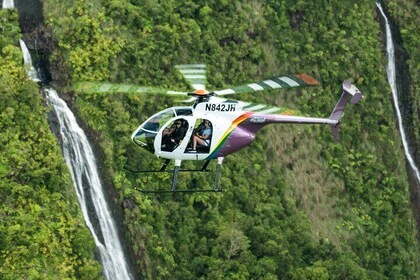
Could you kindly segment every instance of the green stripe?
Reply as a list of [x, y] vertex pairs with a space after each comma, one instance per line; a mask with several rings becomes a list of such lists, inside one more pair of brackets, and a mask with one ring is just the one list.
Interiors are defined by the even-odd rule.
[[[269, 90], [274, 88], [270, 86], [263, 82], [258, 82], [257, 84], [263, 88], [265, 89], [263, 90]], [[266, 80], [270, 80], [272, 79], [268, 79]]]
[[182, 69], [206, 69], [206, 65], [204, 64], [184, 64], [182, 65], [177, 65], [174, 67], [181, 70]]
[[193, 84], [205, 84], [206, 80], [207, 79], [186, 79], [187, 81]]
[[277, 78], [273, 78], [272, 80], [277, 83], [281, 85], [282, 88], [287, 88], [291, 87], [291, 86], [282, 80], [280, 80], [280, 79], [276, 77]]
[[246, 85], [241, 85], [243, 86], [240, 86], [232, 88], [233, 92], [234, 90], [236, 94], [237, 93], [249, 92], [256, 91], [250, 87]]
[[74, 88], [76, 92], [87, 93], [149, 93], [164, 94], [168, 92], [168, 90], [164, 89], [149, 87], [139, 86], [128, 84], [115, 84], [105, 83], [83, 82], [75, 84]]

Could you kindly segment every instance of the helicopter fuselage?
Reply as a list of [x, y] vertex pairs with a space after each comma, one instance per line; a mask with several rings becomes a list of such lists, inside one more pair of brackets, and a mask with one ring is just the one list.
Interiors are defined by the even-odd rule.
[[[221, 158], [233, 153], [251, 144], [257, 132], [267, 124], [276, 123], [325, 124], [329, 124], [334, 130], [340, 121], [334, 118], [321, 118], [297, 116], [294, 110], [283, 110], [277, 107], [256, 112], [258, 106], [253, 106], [243, 102], [226, 100], [221, 102], [202, 102], [190, 107], [172, 107], [155, 114], [139, 127], [131, 136], [133, 142], [162, 158], [180, 160], [210, 160], [216, 158]], [[194, 135], [199, 134], [201, 125], [205, 121], [210, 122], [211, 133], [206, 146], [198, 147], [196, 151], [191, 151], [192, 142]], [[170, 133], [176, 122], [182, 123], [182, 139], [178, 136], [176, 141], [170, 142]], [[343, 105], [349, 97], [344, 96], [335, 108], [342, 113]], [[270, 112], [277, 112], [281, 110], [281, 114], [270, 114]]]
[[[243, 103], [234, 101], [231, 102], [227, 101], [222, 103], [203, 102], [190, 107], [172, 107], [159, 112], [140, 125], [132, 135], [133, 142], [159, 157], [168, 159], [191, 160], [207, 160], [219, 157], [223, 157], [237, 151], [251, 144], [255, 137], [255, 133], [265, 125], [267, 117], [252, 117], [255, 113], [243, 111]], [[193, 136], [198, 132], [200, 125], [204, 120], [210, 122], [211, 135], [207, 146], [198, 147], [194, 152], [190, 151]], [[171, 148], [167, 148], [168, 135], [175, 122], [181, 122], [185, 133], [182, 137], [182, 140], [178, 142]]]

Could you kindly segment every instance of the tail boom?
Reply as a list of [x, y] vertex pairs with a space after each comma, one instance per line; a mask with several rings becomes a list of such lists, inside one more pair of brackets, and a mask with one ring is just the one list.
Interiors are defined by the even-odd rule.
[[336, 141], [339, 139], [339, 134], [340, 120], [344, 113], [344, 109], [348, 103], [355, 104], [359, 102], [363, 96], [359, 89], [352, 84], [348, 81], [344, 81], [343, 83], [341, 96], [333, 110], [329, 118], [323, 118], [307, 117], [286, 115], [276, 114], [254, 114], [249, 118], [248, 129], [254, 133], [258, 130], [263, 126], [270, 123], [287, 123], [310, 124], [327, 124], [331, 127], [333, 136]]

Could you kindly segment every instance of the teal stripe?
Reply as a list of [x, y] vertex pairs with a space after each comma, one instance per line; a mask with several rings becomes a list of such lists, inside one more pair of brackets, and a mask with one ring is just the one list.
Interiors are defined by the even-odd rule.
[[273, 78], [272, 80], [277, 83], [281, 85], [282, 88], [286, 88], [290, 87], [290, 85], [278, 78]]
[[246, 85], [241, 85], [243, 86], [238, 86], [231, 89], [234, 91], [236, 92], [234, 93], [240, 93], [249, 92], [256, 91], [254, 90], [250, 87]]
[[[258, 82], [260, 83], [256, 83], [263, 88], [265, 89], [263, 90], [269, 90], [274, 88], [270, 86], [265, 83], [261, 82]], [[267, 79], [270, 80], [272, 79]]]

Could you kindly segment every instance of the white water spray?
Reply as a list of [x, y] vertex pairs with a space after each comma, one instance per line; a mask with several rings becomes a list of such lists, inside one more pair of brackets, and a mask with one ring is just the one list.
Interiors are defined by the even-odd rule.
[[3, 0], [2, 7], [4, 9], [14, 9], [14, 1], [12, 0]]
[[400, 112], [398, 96], [397, 88], [396, 83], [396, 78], [395, 55], [393, 41], [390, 26], [387, 18], [384, 12], [380, 3], [376, 2], [376, 4], [382, 15], [385, 21], [386, 31], [386, 46], [388, 58], [387, 73], [388, 79], [392, 92], [393, 99], [396, 112], [397, 116], [398, 124], [402, 140], [404, 150], [406, 158], [414, 172], [418, 183], [420, 183], [420, 174], [419, 170], [416, 165], [412, 156], [410, 153], [407, 141], [407, 137], [403, 126], [401, 112]]
[[[117, 231], [104, 196], [103, 189], [99, 177], [93, 152], [83, 131], [78, 125], [73, 114], [64, 101], [59, 98], [55, 90], [51, 89], [45, 89], [48, 103], [52, 105], [55, 113], [59, 121], [63, 154], [71, 174], [81, 209], [86, 223], [92, 234], [97, 247], [99, 251], [104, 274], [107, 280], [127, 280], [132, 278], [129, 272]], [[40, 81], [37, 73], [32, 64], [31, 56], [24, 42], [20, 39], [20, 44], [24, 58], [25, 69], [30, 79], [36, 81]], [[99, 230], [95, 229], [89, 210], [93, 210], [94, 214], [97, 218], [99, 226]]]
[[[53, 106], [55, 114], [59, 120], [60, 134], [62, 141], [62, 148], [65, 160], [69, 168], [76, 190], [79, 201], [86, 223], [92, 234], [100, 254], [103, 269], [106, 279], [119, 279], [123, 280], [132, 279], [125, 261], [121, 244], [117, 234], [116, 226], [112, 218], [104, 196], [103, 189], [99, 177], [93, 152], [83, 130], [79, 127], [73, 114], [64, 101], [59, 98], [55, 90], [51, 89], [45, 89], [45, 91], [48, 103]], [[95, 230], [87, 207], [91, 202], [97, 216], [103, 242], [100, 239], [99, 235]]]
[[21, 49], [23, 54], [24, 62], [24, 67], [30, 79], [34, 81], [39, 82], [41, 81], [38, 76], [38, 74], [34, 67], [33, 66], [32, 59], [29, 51], [24, 41], [20, 39], [19, 41]]

